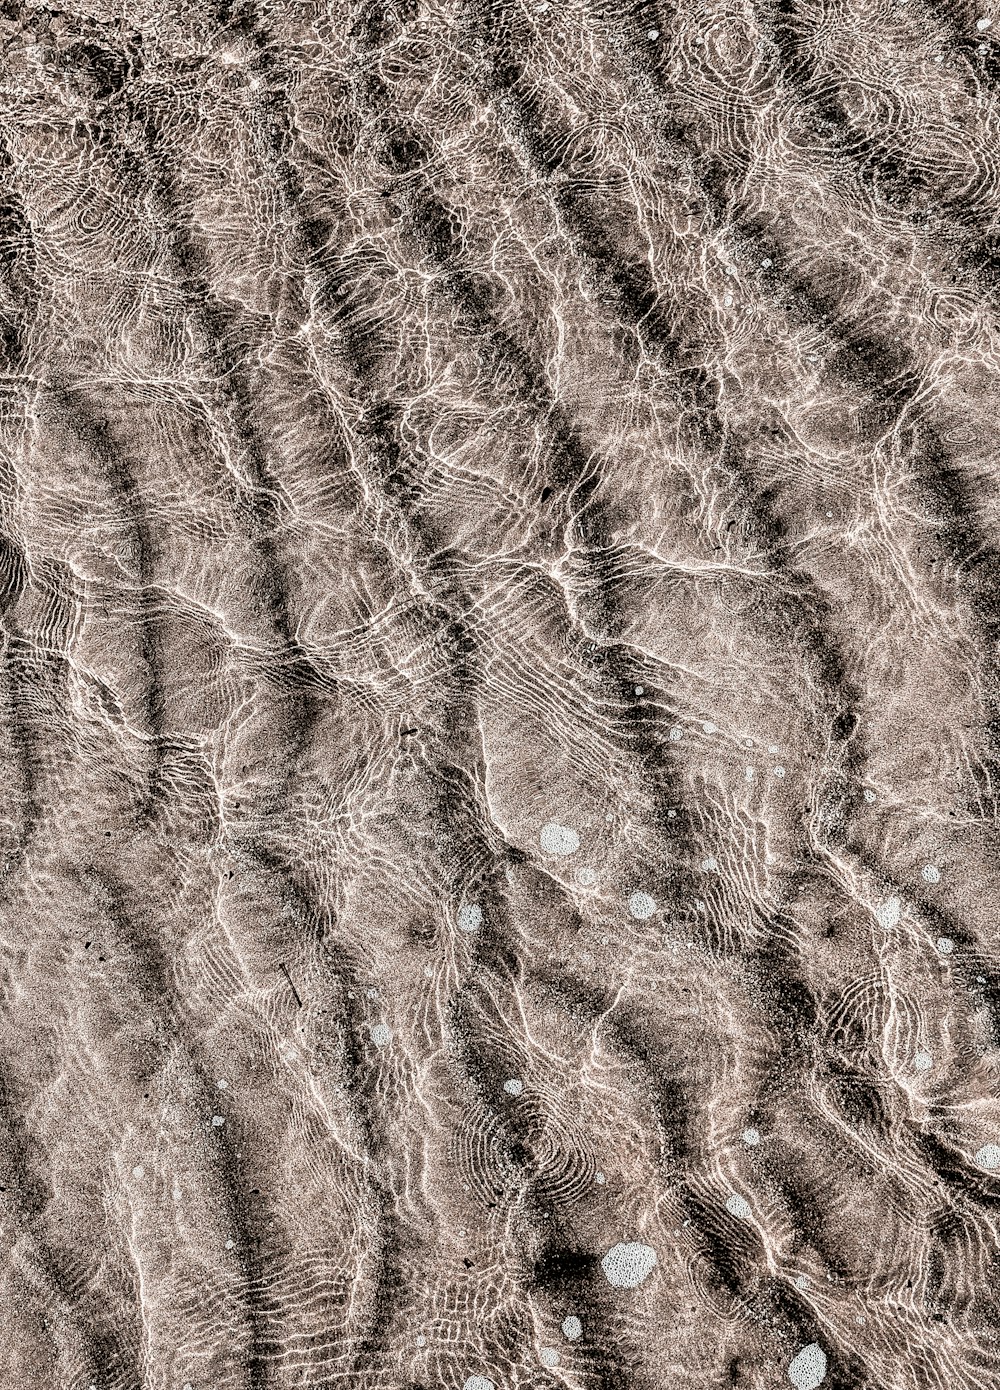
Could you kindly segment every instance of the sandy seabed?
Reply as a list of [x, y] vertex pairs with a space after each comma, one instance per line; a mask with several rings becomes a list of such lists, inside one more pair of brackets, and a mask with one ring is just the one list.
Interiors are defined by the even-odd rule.
[[1000, 956], [997, 939], [1000, 754], [1000, 11], [949, 0], [726, 0], [718, 5], [500, 0], [104, 5], [2, 4], [0, 20], [0, 1390], [980, 1390], [1000, 1385]]

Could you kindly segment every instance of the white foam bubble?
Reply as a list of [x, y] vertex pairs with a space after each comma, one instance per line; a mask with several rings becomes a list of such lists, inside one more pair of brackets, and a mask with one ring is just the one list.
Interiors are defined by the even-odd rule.
[[512, 1096], [516, 1097], [521, 1095], [523, 1091], [523, 1083], [520, 1079], [512, 1078], [504, 1082], [503, 1088], [506, 1093]]
[[793, 1282], [796, 1287], [801, 1290], [807, 1290], [810, 1286], [810, 1280], [808, 1276], [804, 1274], [796, 1275]]
[[576, 852], [580, 846], [580, 837], [575, 830], [555, 822], [548, 822], [542, 827], [539, 838], [541, 848], [546, 854], [563, 855], [568, 855]]
[[726, 1201], [726, 1209], [732, 1215], [740, 1219], [747, 1220], [752, 1218], [752, 1211], [747, 1201], [743, 1197], [733, 1193]]
[[597, 875], [595, 870], [587, 865], [578, 869], [576, 874], [577, 882], [584, 887], [591, 887], [595, 885], [597, 880]]
[[712, 721], [703, 721], [702, 728], [705, 734], [711, 734], [716, 731], [717, 727]]
[[606, 1181], [605, 1175], [601, 1172], [598, 1172], [595, 1177], [595, 1181], [599, 1184], [604, 1185]]
[[916, 1052], [914, 1059], [914, 1066], [917, 1071], [926, 1071], [931, 1069], [933, 1065], [933, 1060], [930, 1054], [925, 1051], [920, 1050]]
[[464, 1384], [463, 1390], [496, 1390], [494, 1382], [486, 1377], [478, 1374], [469, 1377]]
[[381, 1023], [375, 1025], [370, 1028], [370, 1037], [375, 1046], [380, 1048], [386, 1046], [391, 1040], [391, 1031], [387, 1024]]
[[774, 776], [779, 779], [784, 777], [786, 772], [785, 768], [779, 764], [772, 769]]
[[560, 1359], [558, 1351], [553, 1348], [544, 1347], [539, 1349], [539, 1360], [541, 1364], [547, 1367], [554, 1367], [558, 1365]]
[[929, 863], [924, 865], [921, 871], [922, 878], [927, 882], [932, 884], [939, 882], [941, 876], [939, 868], [935, 865]]
[[669, 736], [670, 741], [675, 742], [679, 742], [683, 737], [683, 729], [678, 726], [674, 726], [670, 729]]
[[222, 1127], [225, 1123], [225, 1117], [218, 1115], [213, 1115], [212, 1120], [213, 1127]]
[[976, 1161], [981, 1167], [992, 1170], [1000, 1167], [1000, 1146], [991, 1143], [980, 1148], [975, 1155]]
[[145, 1176], [145, 1169], [140, 1165], [133, 1168], [133, 1176], [140, 1180]]
[[706, 872], [717, 872], [719, 867], [717, 859], [713, 856], [708, 856], [701, 864], [702, 870]]
[[457, 916], [457, 922], [460, 929], [467, 932], [473, 932], [479, 929], [482, 924], [483, 916], [481, 907], [474, 903], [466, 903], [460, 909]]
[[423, 1334], [419, 1334], [416, 1338], [416, 1344], [420, 1347], [426, 1346], [426, 1338]]
[[617, 1244], [606, 1253], [601, 1262], [603, 1272], [611, 1285], [620, 1288], [634, 1288], [642, 1284], [656, 1266], [657, 1256], [653, 1248], [645, 1244], [637, 1242]]
[[943, 955], [947, 955], [952, 953], [954, 948], [954, 943], [952, 939], [947, 937], [941, 937], [937, 939], [936, 946], [939, 953]]
[[656, 40], [659, 36], [659, 32], [657, 28], [652, 28], [647, 31], [647, 37], [651, 40]]
[[574, 1315], [568, 1315], [561, 1324], [561, 1329], [565, 1337], [571, 1341], [579, 1340], [582, 1335], [582, 1324], [579, 1318]]
[[754, 1127], [747, 1127], [742, 1134], [742, 1139], [745, 1145], [752, 1146], [760, 1145], [761, 1137], [759, 1130]]
[[863, 791], [863, 797], [866, 802], [870, 804], [874, 803], [876, 799], [876, 794], [874, 790], [866, 787]]
[[788, 1368], [788, 1378], [797, 1390], [817, 1390], [825, 1378], [827, 1369], [827, 1357], [818, 1343], [812, 1343], [803, 1348], [793, 1359]]
[[901, 917], [901, 899], [897, 896], [891, 896], [875, 910], [878, 923], [886, 930], [894, 929], [899, 924]]
[[979, 17], [976, 22], [976, 29], [980, 32], [984, 32], [990, 28], [992, 21], [987, 17]]
[[655, 900], [647, 893], [643, 891], [638, 891], [631, 894], [628, 901], [628, 905], [631, 916], [638, 920], [644, 920], [652, 916], [656, 909]]

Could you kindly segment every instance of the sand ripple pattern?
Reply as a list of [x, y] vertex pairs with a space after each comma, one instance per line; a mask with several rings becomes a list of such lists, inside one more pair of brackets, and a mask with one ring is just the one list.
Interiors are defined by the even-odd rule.
[[0, 1386], [24, 1390], [712, 1390], [726, 1386], [988, 1390], [1000, 1383], [1000, 951], [997, 939], [1000, 755], [1000, 127], [1000, 10], [964, 4], [725, 0], [720, 7], [590, 0], [315, 0], [53, 9], [10, 2], [0, 15]]

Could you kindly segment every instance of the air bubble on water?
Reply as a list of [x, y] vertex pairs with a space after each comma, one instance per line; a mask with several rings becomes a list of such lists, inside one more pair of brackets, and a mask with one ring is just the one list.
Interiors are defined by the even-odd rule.
[[631, 894], [628, 901], [629, 912], [635, 920], [645, 920], [652, 916], [656, 909], [655, 900], [647, 893], [643, 891], [638, 891]]
[[659, 36], [659, 32], [656, 28], [652, 28], [647, 31], [647, 37], [651, 40], [656, 40]]
[[585, 866], [578, 869], [576, 876], [578, 883], [584, 887], [591, 887], [595, 885], [597, 880], [597, 876], [596, 872], [593, 868]]
[[227, 1089], [228, 1085], [227, 1081], [223, 1080], [218, 1080], [217, 1085], [218, 1089], [223, 1090]]
[[928, 863], [922, 868], [921, 873], [924, 880], [929, 883], [938, 883], [941, 877], [939, 868], [936, 865]]
[[463, 1390], [497, 1390], [493, 1381], [484, 1376], [476, 1374], [469, 1377], [464, 1384]]
[[467, 932], [474, 932], [482, 925], [483, 915], [481, 907], [474, 903], [466, 903], [460, 909], [457, 916], [457, 922], [460, 929]]
[[225, 1117], [218, 1115], [213, 1115], [212, 1120], [212, 1126], [219, 1128], [225, 1125]]
[[656, 1266], [657, 1256], [654, 1248], [639, 1242], [629, 1242], [616, 1245], [606, 1253], [601, 1262], [602, 1269], [608, 1282], [615, 1288], [635, 1288], [642, 1284]]
[[931, 1069], [933, 1065], [933, 1060], [930, 1054], [922, 1050], [916, 1052], [914, 1059], [914, 1066], [917, 1071], [926, 1071]]
[[571, 1341], [579, 1340], [582, 1335], [582, 1324], [579, 1318], [574, 1315], [568, 1315], [561, 1324], [561, 1329], [565, 1337]]
[[515, 1097], [520, 1096], [523, 1092], [523, 1083], [520, 1079], [514, 1078], [510, 1078], [504, 1082], [503, 1088], [506, 1093]]
[[598, 1172], [595, 1177], [595, 1181], [600, 1185], [604, 1185], [606, 1181], [605, 1176], [603, 1172]]
[[759, 1130], [754, 1127], [747, 1127], [742, 1134], [742, 1139], [745, 1145], [752, 1146], [760, 1145], [761, 1137]]
[[575, 830], [555, 822], [549, 822], [543, 826], [539, 836], [541, 848], [546, 854], [567, 855], [575, 853], [580, 848], [580, 837]]
[[788, 1378], [797, 1390], [817, 1390], [825, 1378], [827, 1369], [827, 1357], [818, 1343], [812, 1343], [802, 1349], [792, 1360], [788, 1369]]
[[752, 1215], [752, 1210], [745, 1198], [737, 1194], [733, 1194], [726, 1200], [726, 1209], [732, 1215], [740, 1219], [747, 1220], [751, 1219]]
[[673, 742], [679, 742], [683, 737], [683, 729], [679, 726], [674, 725], [669, 732], [669, 739]]
[[899, 924], [901, 917], [901, 899], [897, 896], [891, 896], [875, 910], [878, 923], [886, 930], [894, 929]]
[[419, 1334], [416, 1338], [416, 1344], [420, 1347], [426, 1346], [426, 1338], [423, 1334]]
[[144, 1178], [145, 1171], [143, 1167], [140, 1165], [133, 1168], [133, 1176], [138, 1179]]
[[786, 771], [784, 767], [780, 765], [773, 767], [773, 775], [777, 778], [784, 778]]
[[981, 32], [986, 31], [991, 25], [991, 20], [987, 17], [982, 17], [976, 20], [976, 29]]
[[711, 721], [703, 721], [702, 728], [705, 734], [711, 734], [717, 731], [717, 726]]
[[559, 1353], [553, 1348], [544, 1347], [539, 1349], [539, 1359], [542, 1365], [549, 1367], [556, 1367], [559, 1363]]
[[370, 1032], [370, 1037], [375, 1046], [380, 1048], [388, 1045], [391, 1040], [391, 1031], [387, 1024], [381, 1023], [371, 1027]]
[[868, 787], [863, 790], [863, 796], [865, 801], [870, 804], [875, 802], [876, 798], [876, 792]]
[[717, 859], [713, 856], [709, 856], [701, 863], [701, 869], [705, 872], [717, 872], [719, 867]]
[[939, 953], [943, 955], [951, 954], [954, 948], [954, 944], [951, 938], [944, 937], [937, 938], [936, 947]]
[[975, 1155], [976, 1161], [981, 1167], [991, 1170], [1000, 1167], [1000, 1146], [991, 1143], [980, 1148]]

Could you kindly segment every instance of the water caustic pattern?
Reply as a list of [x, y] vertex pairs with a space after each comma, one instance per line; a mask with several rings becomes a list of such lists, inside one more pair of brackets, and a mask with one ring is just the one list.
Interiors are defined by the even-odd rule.
[[48, 7], [9, 2], [0, 7], [0, 601], [0, 1386], [22, 1390], [682, 1390], [708, 1387], [987, 1390], [1000, 1384], [1000, 951], [997, 934], [1000, 749], [1000, 239], [1000, 11], [955, 0], [682, 0], [407, 0]]

